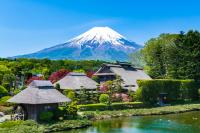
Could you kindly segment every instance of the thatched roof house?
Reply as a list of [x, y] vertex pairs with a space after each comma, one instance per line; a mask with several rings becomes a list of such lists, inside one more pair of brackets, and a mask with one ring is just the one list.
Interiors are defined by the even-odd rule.
[[151, 79], [142, 69], [136, 68], [130, 64], [125, 62], [118, 62], [115, 64], [103, 64], [101, 68], [93, 75], [95, 75], [99, 77], [99, 81], [100, 83], [103, 82], [110, 80], [114, 80], [115, 79], [117, 75], [121, 77], [123, 81], [124, 81], [122, 86], [123, 86], [124, 89], [130, 89], [134, 91], [138, 88], [137, 82], [135, 82], [139, 79]]
[[30, 119], [37, 120], [38, 118], [39, 113], [46, 110], [56, 108], [58, 105], [58, 103], [70, 102], [71, 100], [68, 98], [64, 96], [64, 95], [54, 88], [53, 84], [49, 81], [43, 80], [35, 80], [31, 82], [28, 87], [7, 101], [12, 103], [16, 103], [19, 105], [23, 108], [24, 118]]
[[88, 77], [83, 73], [78, 73], [72, 72], [70, 73], [60, 80], [58, 82], [54, 83], [54, 87], [57, 83], [58, 84], [60, 85], [60, 89], [71, 89], [77, 91], [78, 91], [82, 88], [80, 87], [83, 87], [88, 90], [93, 90], [97, 88], [98, 83]]

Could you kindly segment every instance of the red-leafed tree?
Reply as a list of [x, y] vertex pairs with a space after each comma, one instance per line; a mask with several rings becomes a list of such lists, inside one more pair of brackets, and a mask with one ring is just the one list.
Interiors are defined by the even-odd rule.
[[87, 77], [92, 78], [92, 76], [93, 76], [95, 72], [93, 71], [87, 71], [86, 73]]
[[42, 77], [33, 76], [29, 78], [29, 79], [25, 81], [26, 85], [30, 84], [33, 80], [44, 80], [44, 78]]
[[61, 69], [53, 73], [49, 76], [49, 80], [53, 83], [57, 82], [59, 80], [68, 74], [70, 71], [69, 71], [65, 69]]

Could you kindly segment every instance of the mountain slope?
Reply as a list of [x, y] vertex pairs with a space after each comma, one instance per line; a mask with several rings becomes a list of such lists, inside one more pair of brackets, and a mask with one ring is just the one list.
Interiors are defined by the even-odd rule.
[[108, 27], [94, 27], [88, 31], [70, 40], [65, 43], [48, 48], [42, 50], [35, 53], [25, 55], [17, 56], [15, 57], [20, 58], [40, 58], [59, 59], [63, 59], [84, 60], [91, 60], [89, 59], [97, 60], [95, 59], [103, 60], [107, 60], [111, 61], [115, 60], [126, 61], [128, 58], [128, 54], [129, 54], [137, 50], [143, 46], [137, 44], [134, 42], [127, 40], [126, 38], [115, 31]]

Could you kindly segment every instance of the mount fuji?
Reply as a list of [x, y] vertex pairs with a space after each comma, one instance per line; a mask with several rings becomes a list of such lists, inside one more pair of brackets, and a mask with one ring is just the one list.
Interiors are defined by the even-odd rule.
[[61, 44], [48, 48], [42, 50], [31, 54], [22, 55], [14, 57], [15, 58], [43, 58], [56, 59], [54, 60], [61, 59], [83, 60], [101, 60], [112, 61], [116, 60], [123, 61], [127, 61], [130, 53], [132, 53], [136, 51], [141, 48], [142, 48], [142, 46], [135, 43], [135, 42], [127, 40], [126, 38], [115, 31], [108, 27], [94, 27], [86, 32], [72, 39], [71, 39], [65, 43]]

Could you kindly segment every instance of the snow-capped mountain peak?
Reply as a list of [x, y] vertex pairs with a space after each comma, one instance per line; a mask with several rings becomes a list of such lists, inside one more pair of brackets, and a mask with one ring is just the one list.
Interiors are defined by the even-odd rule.
[[127, 40], [126, 38], [115, 31], [108, 27], [95, 27], [78, 36], [64, 43], [56, 45], [52, 47], [44, 49], [34, 53], [25, 55], [17, 56], [14, 58], [40, 58], [59, 59], [63, 59], [82, 60], [101, 60], [112, 61], [116, 60], [123, 61], [127, 61], [129, 57], [129, 54], [134, 52], [141, 48], [142, 46], [132, 41]]
[[83, 44], [88, 42], [93, 43], [97, 43], [101, 44], [106, 43], [111, 43], [115, 45], [120, 45], [122, 44], [118, 41], [121, 39], [125, 39], [126, 38], [115, 31], [108, 27], [95, 27], [78, 36], [70, 40], [71, 43], [72, 41], [74, 45], [76, 41], [76, 44]]

